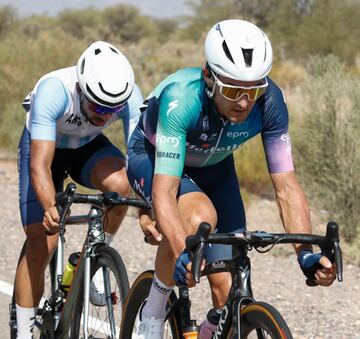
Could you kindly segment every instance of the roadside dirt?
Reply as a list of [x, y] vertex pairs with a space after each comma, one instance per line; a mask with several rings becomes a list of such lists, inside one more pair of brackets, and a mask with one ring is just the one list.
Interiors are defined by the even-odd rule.
[[[298, 267], [296, 259], [290, 246], [285, 246], [266, 254], [250, 253], [252, 261], [252, 279], [254, 295], [257, 299], [269, 302], [281, 312], [289, 325], [295, 338], [330, 338], [334, 339], [343, 338], [360, 338], [360, 267], [346, 264], [344, 268], [344, 283], [335, 282], [331, 288], [310, 288], [305, 285], [303, 276]], [[24, 239], [24, 235], [20, 223], [18, 204], [17, 173], [15, 161], [0, 160], [0, 230], [0, 280], [9, 283], [13, 282], [18, 255]], [[156, 248], [144, 243], [143, 237], [134, 214], [129, 212], [113, 244], [122, 256], [127, 268], [130, 282], [133, 282], [137, 275], [144, 270], [153, 268], [154, 257]], [[265, 230], [282, 231], [275, 201], [256, 199], [247, 207], [248, 228], [252, 230], [260, 229]], [[210, 296], [207, 282], [204, 278], [199, 285], [190, 291], [193, 302], [193, 312], [199, 322], [203, 319], [210, 305]], [[74, 229], [67, 230], [67, 251], [80, 248], [85, 229]], [[6, 335], [0, 337], [9, 337], [7, 308], [10, 297], [1, 297], [0, 300], [3, 304], [0, 313], [0, 332]], [[326, 223], [321, 216], [313, 216], [313, 223], [320, 226], [315, 228], [315, 232], [322, 232]]]

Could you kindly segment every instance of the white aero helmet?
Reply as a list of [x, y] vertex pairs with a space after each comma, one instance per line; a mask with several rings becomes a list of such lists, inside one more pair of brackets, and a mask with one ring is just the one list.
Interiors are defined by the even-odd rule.
[[256, 81], [262, 79], [270, 72], [272, 65], [272, 48], [269, 40], [265, 33], [255, 25], [247, 21], [235, 20], [224, 20], [214, 25], [208, 33], [206, 38], [204, 47], [206, 60], [208, 64], [215, 73], [234, 79], [242, 81]]
[[77, 64], [77, 74], [78, 80], [81, 90], [89, 100], [103, 106], [110, 107], [114, 107], [126, 101], [130, 96], [134, 87], [134, 72], [127, 58], [122, 54], [118, 48], [106, 42], [98, 41], [91, 44], [83, 53], [80, 57]]

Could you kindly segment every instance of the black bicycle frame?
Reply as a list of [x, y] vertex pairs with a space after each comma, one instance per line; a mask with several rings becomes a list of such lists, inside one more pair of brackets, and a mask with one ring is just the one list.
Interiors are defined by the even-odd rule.
[[[201, 276], [206, 276], [210, 274], [224, 272], [230, 272], [232, 276], [232, 284], [227, 302], [223, 309], [216, 331], [212, 339], [226, 339], [232, 325], [234, 337], [240, 338], [240, 311], [243, 306], [254, 301], [251, 285], [251, 263], [247, 254], [248, 250], [232, 244], [232, 259], [207, 264]], [[167, 313], [167, 320], [173, 312], [176, 319], [182, 320], [177, 324], [181, 331], [190, 324], [190, 314], [191, 302], [189, 298], [189, 294], [188, 287], [184, 286], [179, 286], [179, 296]]]
[[232, 329], [234, 338], [240, 338], [241, 329], [240, 316], [240, 311], [243, 306], [254, 301], [251, 285], [251, 263], [246, 250], [235, 245], [232, 245], [232, 259], [221, 261], [220, 262], [207, 265], [202, 275], [206, 275], [221, 272], [230, 272], [232, 277], [232, 284], [226, 304], [223, 309], [215, 332], [213, 338], [220, 339], [226, 338], [232, 326]]
[[[54, 316], [58, 306], [56, 300], [52, 300], [49, 308], [48, 313], [44, 319], [45, 323], [42, 327], [41, 334], [47, 335], [48, 337], [56, 339], [64, 338], [68, 334], [73, 316], [73, 311], [75, 307], [75, 302], [81, 286], [84, 282], [85, 257], [88, 253], [87, 249], [91, 248], [91, 252], [94, 252], [95, 248], [103, 242], [100, 241], [95, 244], [89, 243], [88, 236], [84, 243], [83, 248], [78, 261], [72, 283], [66, 297], [66, 301], [63, 305], [59, 322], [55, 331], [54, 329], [55, 321]], [[101, 209], [95, 206], [92, 206], [88, 215], [87, 216], [80, 216], [70, 217], [66, 224], [75, 224], [84, 221], [84, 217], [88, 220], [89, 225], [88, 234], [91, 238], [91, 232], [97, 227], [95, 226], [102, 223], [102, 213]], [[62, 293], [59, 289], [51, 296], [56, 299], [56, 292], [60, 293], [59, 298], [64, 297], [65, 296], [60, 294]], [[58, 279], [62, 277], [57, 277]]]

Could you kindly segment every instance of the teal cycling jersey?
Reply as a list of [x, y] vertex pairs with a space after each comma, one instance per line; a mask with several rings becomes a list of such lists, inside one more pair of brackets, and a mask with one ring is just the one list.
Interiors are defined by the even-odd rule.
[[213, 100], [207, 94], [201, 68], [186, 68], [178, 71], [168, 77], [156, 87], [145, 102], [147, 106], [142, 115], [140, 125], [148, 140], [156, 146], [155, 161], [155, 173], [181, 176], [184, 166], [195, 167], [209, 166], [220, 162], [257, 134], [261, 133], [268, 165], [270, 173], [293, 171], [290, 139], [288, 131], [288, 113], [283, 93], [269, 77], [268, 80], [268, 87], [265, 93], [257, 101], [245, 121], [241, 123], [232, 123], [218, 113]]

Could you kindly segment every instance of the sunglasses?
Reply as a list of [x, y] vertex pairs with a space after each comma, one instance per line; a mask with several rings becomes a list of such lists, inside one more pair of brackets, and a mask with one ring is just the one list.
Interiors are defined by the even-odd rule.
[[238, 101], [243, 95], [247, 95], [249, 101], [255, 101], [264, 94], [268, 84], [266, 77], [264, 80], [265, 82], [261, 85], [245, 87], [246, 86], [237, 86], [225, 84], [219, 80], [216, 76], [213, 71], [211, 71], [216, 83], [219, 87], [220, 94], [227, 99], [231, 101]]
[[100, 105], [91, 101], [84, 95], [83, 94], [83, 99], [85, 99], [87, 101], [89, 110], [96, 113], [100, 115], [104, 115], [110, 113], [110, 114], [117, 113], [121, 110], [123, 109], [126, 104], [126, 102], [116, 106], [112, 107], [108, 107]]

